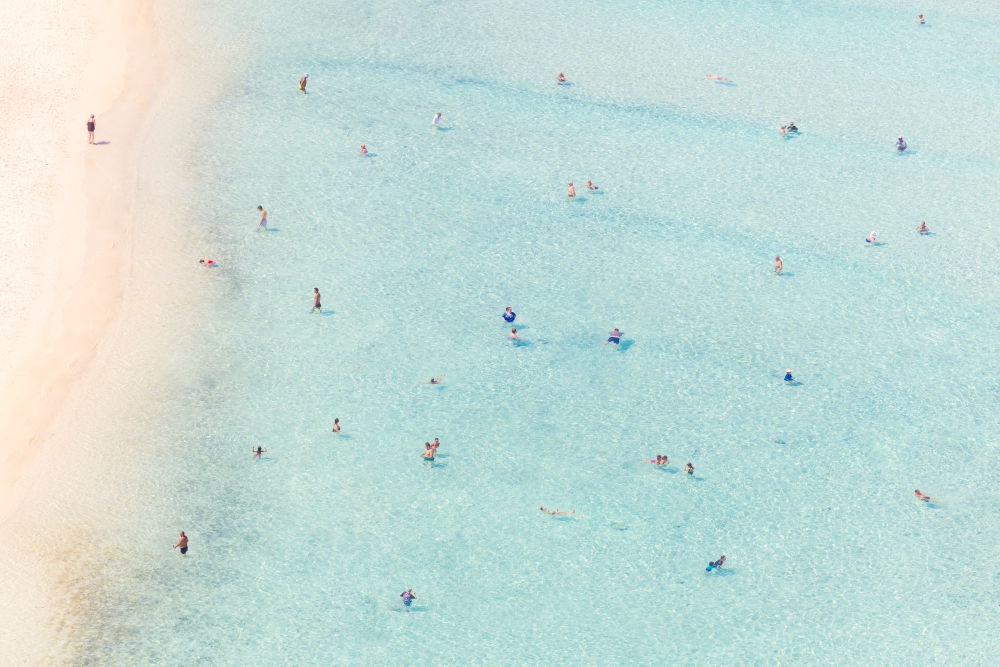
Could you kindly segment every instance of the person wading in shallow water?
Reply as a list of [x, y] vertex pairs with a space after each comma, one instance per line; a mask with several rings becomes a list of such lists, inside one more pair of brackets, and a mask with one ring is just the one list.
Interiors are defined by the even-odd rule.
[[188, 549], [188, 538], [184, 532], [185, 531], [180, 531], [178, 543], [172, 548], [180, 548], [180, 552], [182, 556], [186, 556]]

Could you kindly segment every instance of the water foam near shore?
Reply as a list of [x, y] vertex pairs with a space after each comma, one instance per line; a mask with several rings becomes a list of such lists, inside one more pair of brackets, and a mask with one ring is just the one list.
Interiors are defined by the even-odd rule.
[[[99, 535], [98, 576], [74, 580], [89, 609], [60, 650], [97, 662], [524, 664], [774, 661], [975, 660], [994, 652], [995, 580], [977, 562], [1000, 537], [995, 515], [997, 351], [985, 343], [997, 329], [996, 219], [983, 193], [996, 192], [997, 154], [971, 147], [972, 127], [940, 128], [942, 115], [986, 120], [995, 66], [978, 35], [995, 17], [938, 9], [931, 26], [914, 26], [909, 10], [838, 3], [818, 14], [781, 3], [720, 5], [707, 25], [700, 3], [619, 3], [582, 15], [566, 7], [511, 2], [482, 11], [452, 3], [323, 4], [303, 13], [243, 2], [226, 10], [229, 38], [254, 36], [254, 48], [200, 124], [202, 141], [181, 164], [196, 183], [184, 192], [182, 238], [192, 254], [215, 253], [220, 269], [167, 268], [176, 301], [131, 297], [164, 327], [162, 364], [144, 368], [139, 354], [119, 366], [116, 402], [145, 406], [90, 431], [81, 448], [113, 443], [116, 463], [101, 474], [121, 499], [83, 540]], [[885, 96], [870, 74], [886, 53], [907, 83]], [[513, 305], [525, 345], [511, 347], [499, 313]], [[421, 443], [436, 436], [444, 443], [434, 468], [420, 462]], [[625, 330], [624, 350], [599, 346], [613, 325]], [[403, 613], [397, 594], [411, 585], [419, 596], [413, 613]], [[180, 528], [192, 538], [185, 560], [169, 549]], [[913, 501], [914, 485], [946, 501], [933, 508]], [[254, 232], [256, 204], [268, 208], [271, 232]], [[724, 576], [705, 576], [706, 561], [728, 554]], [[804, 133], [783, 141], [776, 127], [792, 118]], [[566, 520], [540, 514], [541, 504], [577, 511]], [[313, 286], [323, 291], [324, 314], [309, 314]], [[660, 452], [672, 457], [667, 471], [640, 462]], [[863, 238], [874, 227], [886, 245], [865, 249]], [[907, 156], [891, 151], [899, 132], [912, 143]], [[782, 385], [784, 367], [792, 366], [802, 386]], [[429, 127], [436, 110], [449, 119], [447, 132]], [[785, 276], [770, 274], [775, 253], [785, 257]], [[936, 234], [923, 239], [912, 229], [923, 218]], [[708, 82], [706, 72], [727, 75], [732, 87]], [[294, 83], [308, 70], [309, 94], [299, 94]], [[582, 196], [570, 203], [563, 194], [570, 179]], [[259, 443], [270, 451], [257, 463], [248, 450]], [[690, 459], [698, 471], [692, 480], [679, 470]], [[344, 435], [330, 433], [332, 417], [341, 417]], [[446, 372], [441, 388], [419, 383]], [[560, 68], [574, 85], [554, 86]], [[583, 192], [587, 177], [603, 189]]]

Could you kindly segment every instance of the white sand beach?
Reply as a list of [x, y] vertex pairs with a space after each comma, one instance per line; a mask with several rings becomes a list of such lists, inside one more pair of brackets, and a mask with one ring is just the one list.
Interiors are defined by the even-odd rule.
[[[141, 171], [138, 162], [144, 126], [162, 90], [169, 58], [160, 57], [162, 45], [149, 1], [100, 0], [66, 3], [53, 0], [11, 0], [6, 9], [9, 20], [0, 25], [0, 95], [4, 101], [4, 122], [0, 124], [4, 177], [0, 182], [0, 201], [4, 202], [3, 243], [0, 247], [0, 278], [5, 286], [0, 308], [0, 503], [7, 552], [25, 544], [24, 533], [40, 534], [38, 523], [14, 520], [25, 497], [45, 497], [66, 482], [42, 465], [46, 459], [57, 460], [63, 453], [47, 446], [53, 422], [75, 398], [100, 390], [92, 385], [95, 355], [109, 327], [120, 315], [123, 295], [132, 276], [133, 204]], [[53, 573], [45, 571], [36, 554], [8, 554], [17, 569], [2, 597], [17, 602], [4, 613], [18, 622], [0, 624], [0, 653], [16, 663], [35, 663], [53, 647], [44, 645], [59, 628], [53, 621]], [[89, 145], [85, 122], [92, 113], [96, 118], [95, 145]]]
[[[155, 58], [156, 38], [147, 3], [107, 2], [64, 3], [16, 0], [21, 21], [3, 26], [3, 94], [8, 112], [0, 130], [7, 160], [0, 198], [8, 202], [2, 262], [4, 287], [1, 355], [4, 359], [0, 405], [4, 430], [0, 452], [0, 517], [9, 512], [23, 490], [17, 484], [43, 444], [47, 425], [60, 409], [73, 384], [85, 376], [102, 333], [117, 314], [129, 265], [130, 203], [135, 170], [135, 138], [157, 90], [163, 64]], [[87, 144], [86, 120], [92, 112], [97, 118], [96, 145]]]

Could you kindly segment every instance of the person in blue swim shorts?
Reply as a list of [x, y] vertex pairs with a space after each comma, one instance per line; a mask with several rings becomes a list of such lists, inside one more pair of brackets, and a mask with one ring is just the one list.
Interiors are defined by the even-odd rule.
[[784, 377], [784, 381], [787, 382], [793, 382], [793, 377], [791, 371], [790, 367], [788, 370], [787, 368]]
[[616, 326], [609, 334], [609, 338], [602, 345], [602, 347], [608, 343], [612, 343], [616, 346], [620, 344], [620, 340], [623, 334]]
[[502, 316], [506, 322], [511, 323], [515, 321], [517, 316], [512, 310], [512, 308], [508, 306]]
[[408, 611], [410, 606], [411, 608], [412, 602], [418, 597], [412, 592], [412, 588], [408, 588], [408, 589], [399, 595], [403, 599], [403, 603]]

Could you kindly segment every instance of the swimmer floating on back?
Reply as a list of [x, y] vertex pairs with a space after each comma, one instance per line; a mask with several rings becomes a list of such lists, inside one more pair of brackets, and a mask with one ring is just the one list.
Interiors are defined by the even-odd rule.
[[916, 229], [919, 233], [923, 235], [928, 234], [930, 230], [927, 226], [925, 221], [922, 221]]
[[623, 334], [616, 326], [609, 334], [609, 338], [602, 344], [602, 347], [608, 343], [612, 343], [616, 346], [620, 344], [620, 339]]
[[203, 258], [199, 260], [199, 264], [203, 265], [207, 267], [215, 267], [216, 263], [212, 260], [205, 258]]
[[517, 316], [512, 310], [509, 306], [505, 308], [505, 311], [502, 316], [506, 322], [511, 323], [515, 321]]
[[940, 502], [935, 498], [921, 493], [919, 489], [915, 489], [915, 497], [920, 500], [926, 502]]
[[721, 76], [712, 74], [708, 74], [706, 75], [709, 80], [728, 82], [728, 78]]
[[553, 515], [570, 515], [575, 513], [575, 509], [568, 512], [564, 511], [561, 511], [557, 509], [548, 509], [541, 505], [540, 510], [548, 514]]
[[433, 378], [432, 378], [424, 384], [435, 385], [441, 384], [444, 376], [444, 374], [443, 374]]

